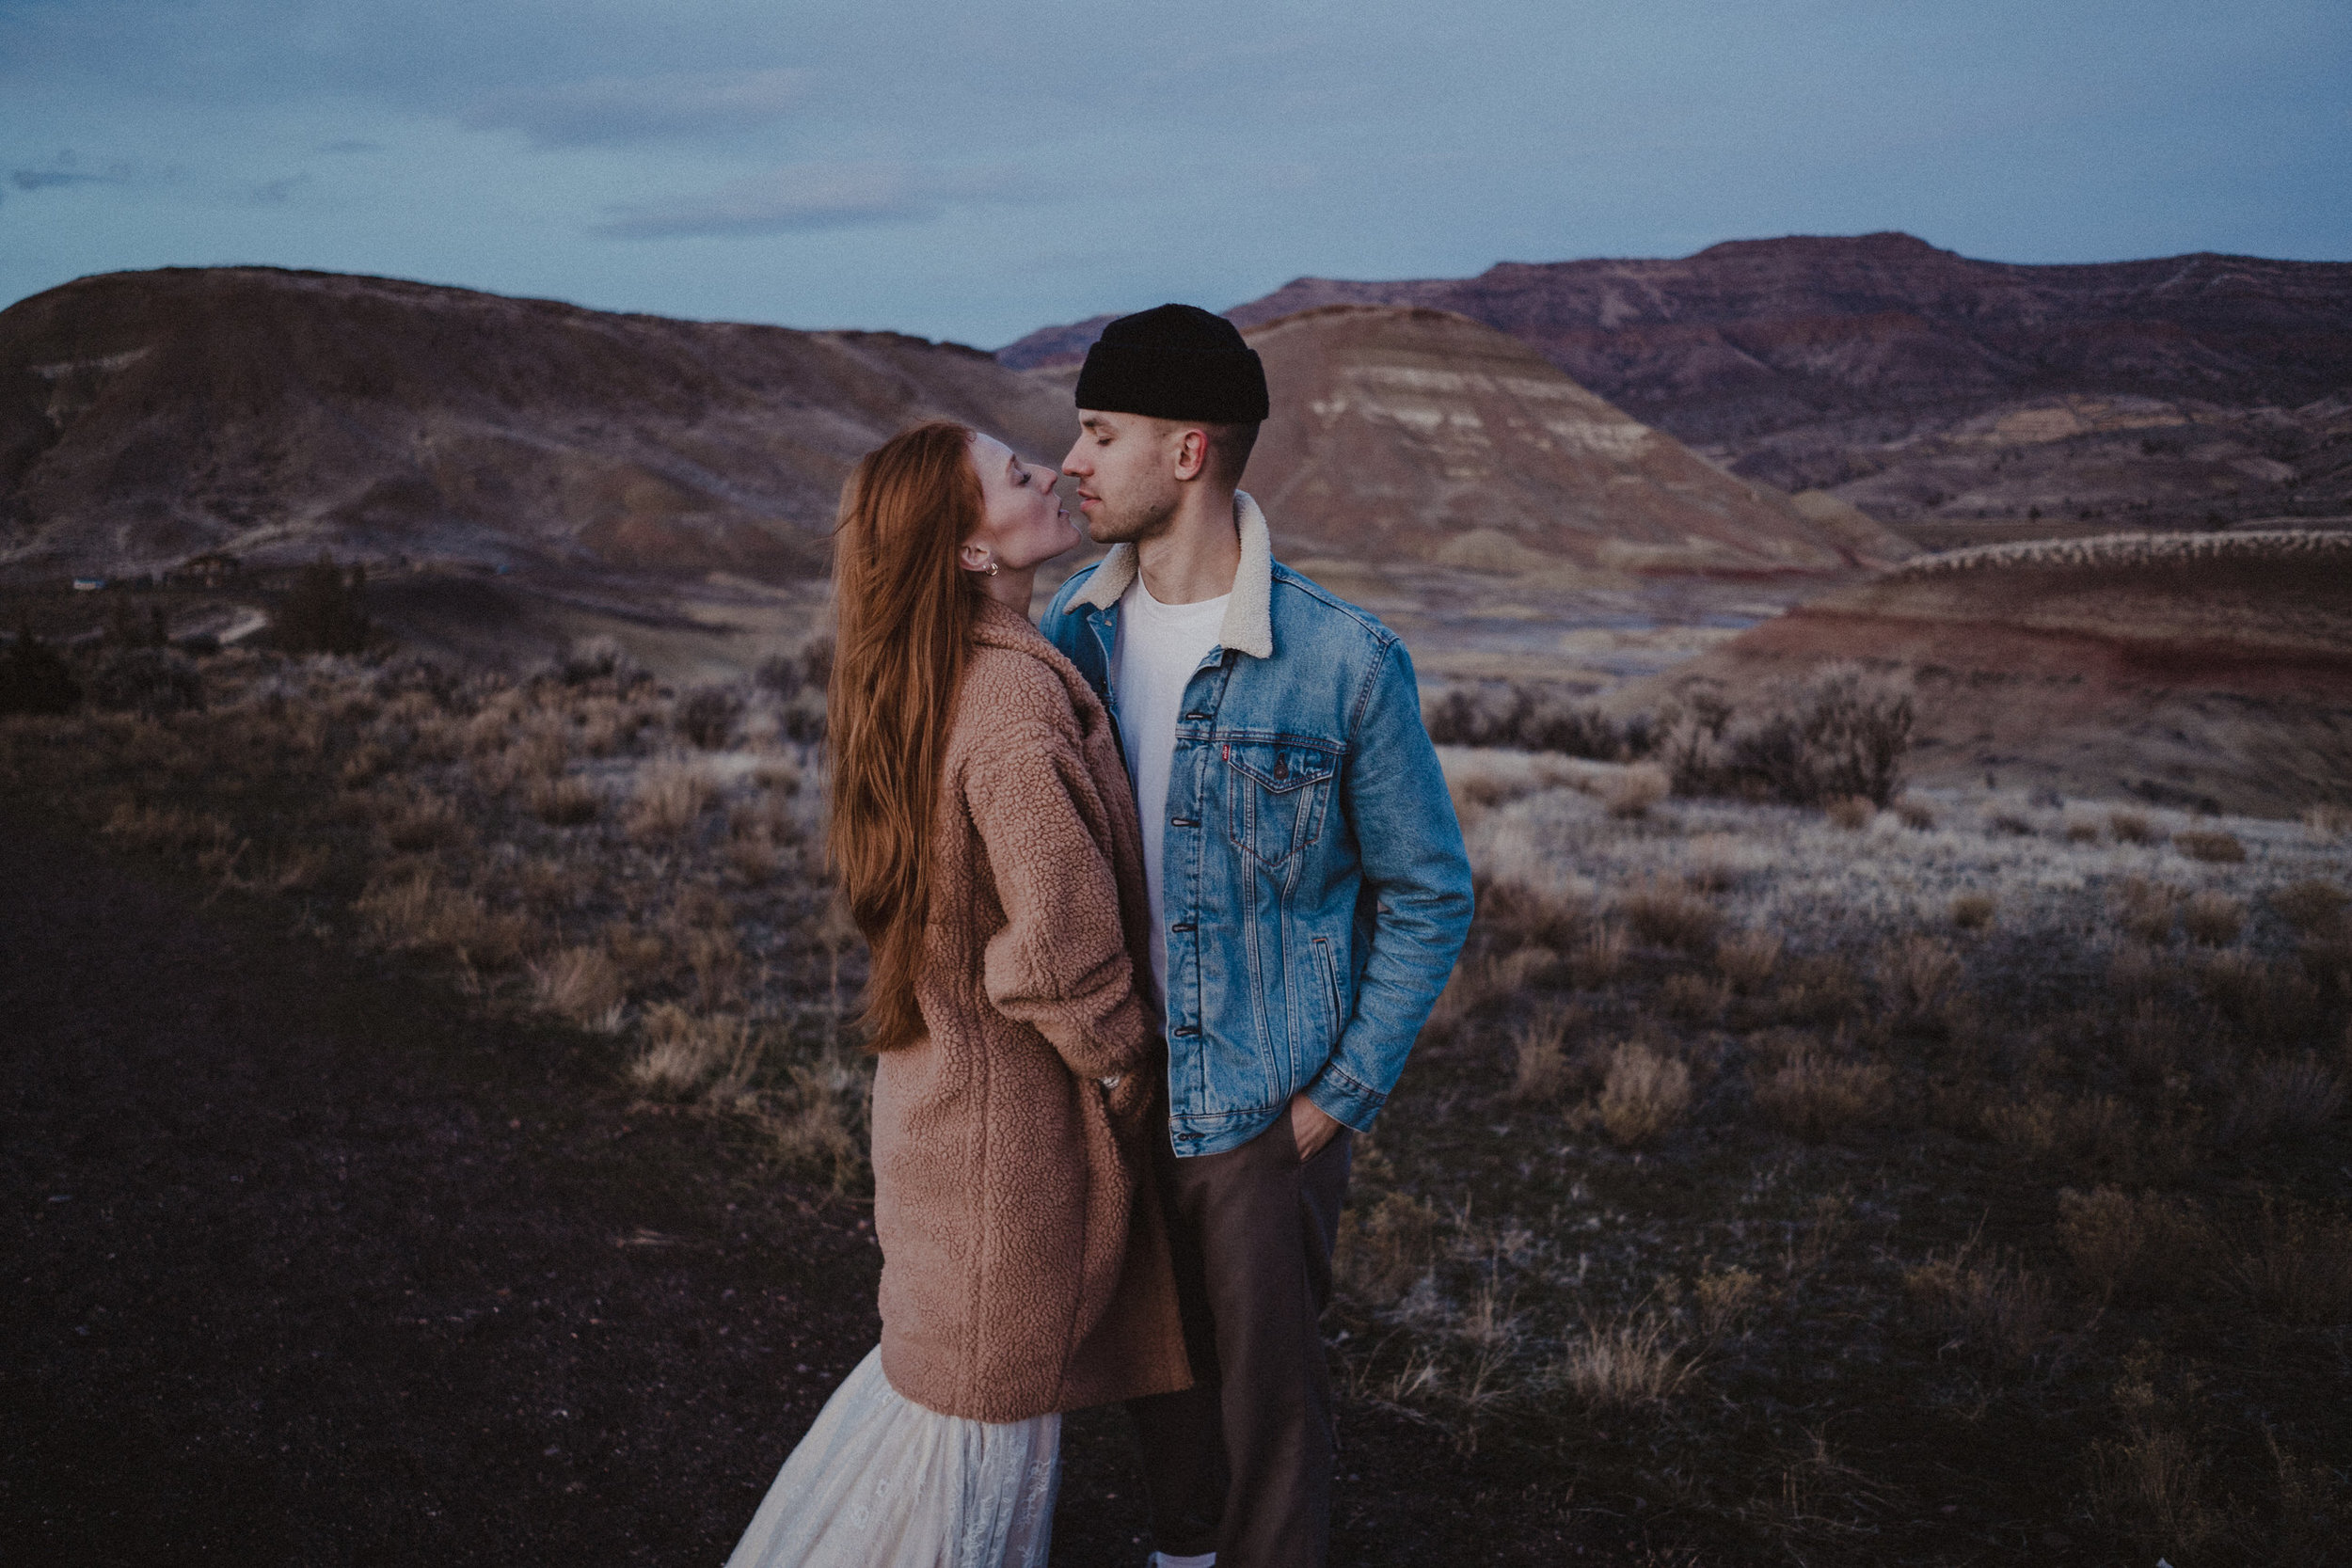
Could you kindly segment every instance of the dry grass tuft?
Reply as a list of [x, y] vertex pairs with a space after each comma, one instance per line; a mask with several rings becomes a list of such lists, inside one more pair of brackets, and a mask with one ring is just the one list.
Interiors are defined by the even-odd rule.
[[2327, 845], [2352, 836], [2352, 805], [2333, 803], [2319, 803], [2306, 809], [2302, 820], [2307, 835], [2315, 842]]
[[1663, 1402], [1680, 1389], [1696, 1370], [1696, 1357], [1687, 1353], [1670, 1320], [1654, 1312], [1645, 1312], [1612, 1324], [1590, 1324], [1569, 1340], [1545, 1380], [1595, 1410], [1622, 1410]]
[[628, 1068], [630, 1080], [647, 1093], [680, 1099], [714, 1081], [739, 1088], [755, 1066], [762, 1042], [745, 1019], [729, 1015], [695, 1015], [675, 1005], [663, 1002], [647, 1010], [644, 1021], [645, 1047]]
[[2214, 1272], [2218, 1237], [2197, 1212], [2183, 1201], [2149, 1192], [2136, 1197], [2114, 1186], [2101, 1186], [2088, 1193], [2066, 1189], [2058, 1194], [2058, 1237], [2084, 1286], [2100, 1299], [2151, 1300], [2180, 1293]]
[[2282, 1203], [2265, 1196], [2260, 1227], [2227, 1269], [2230, 1281], [2251, 1304], [2290, 1323], [2336, 1327], [2352, 1323], [2352, 1219]]
[[1516, 1068], [1510, 1098], [1520, 1102], [1545, 1102], [1557, 1100], [1567, 1086], [1570, 1076], [1566, 1047], [1571, 1035], [1582, 1026], [1585, 1016], [1581, 1008], [1541, 1007], [1511, 1031]]
[[1689, 887], [1706, 894], [1721, 894], [1734, 889], [1742, 879], [1739, 841], [1731, 833], [1707, 832], [1688, 840], [1682, 871]]
[[143, 807], [127, 801], [118, 806], [100, 830], [105, 836], [132, 848], [174, 851], [221, 847], [228, 844], [232, 831], [229, 822], [219, 815], [191, 812], [179, 807]]
[[337, 771], [338, 781], [348, 789], [363, 787], [381, 778], [391, 767], [395, 759], [386, 748], [373, 744], [361, 744], [350, 752]]
[[1786, 1024], [1829, 1026], [1862, 1009], [1865, 999], [1863, 990], [1851, 968], [1843, 959], [1829, 954], [1794, 958], [1784, 965], [1772, 1003], [1773, 1013]]
[[1444, 1044], [1462, 1036], [1477, 1013], [1516, 989], [1495, 959], [1466, 957], [1459, 958], [1423, 1025], [1420, 1041], [1432, 1045]]
[[266, 892], [280, 894], [306, 891], [316, 887], [332, 862], [331, 852], [323, 845], [310, 844], [282, 847], [269, 857], [259, 872], [238, 879], [238, 884]]
[[675, 841], [693, 826], [714, 797], [714, 786], [704, 773], [693, 768], [667, 765], [649, 769], [639, 784], [631, 803], [627, 831], [640, 843], [653, 846]]
[[1625, 927], [1614, 922], [1599, 922], [1568, 952], [1566, 965], [1570, 983], [1578, 990], [1599, 990], [1613, 981], [1622, 972], [1630, 947]]
[[1435, 1256], [1438, 1216], [1425, 1204], [1392, 1191], [1368, 1209], [1352, 1208], [1343, 1212], [1334, 1254], [1333, 1269], [1341, 1285], [1352, 1294], [1373, 1302], [1393, 1301], [1428, 1272]]
[[2161, 943], [2169, 940], [2175, 925], [2180, 896], [2176, 890], [2137, 876], [2124, 879], [2114, 890], [2112, 899], [2120, 924], [2132, 936], [2145, 942]]
[[1988, 1104], [1981, 1111], [1982, 1129], [1998, 1143], [2033, 1158], [2070, 1161], [2096, 1160], [2112, 1164], [2128, 1164], [2138, 1152], [2139, 1122], [2129, 1104], [2112, 1096], [2097, 1094], [2075, 1098], [2049, 1089], [2029, 1092], [2013, 1101]]
[[1894, 802], [1893, 809], [1905, 826], [1915, 831], [1926, 832], [1933, 829], [1938, 821], [1933, 806], [1915, 797], [1904, 796]]
[[2182, 927], [2192, 941], [2206, 946], [2224, 946], [2235, 941], [2243, 929], [2246, 914], [2245, 906], [2225, 895], [2212, 890], [2194, 894], [2182, 908]]
[[1645, 943], [1693, 951], [1703, 950], [1713, 939], [1722, 920], [1716, 908], [1681, 883], [1654, 879], [1637, 884], [1620, 898], [1619, 910], [1635, 938]]
[[1845, 1129], [1874, 1124], [1883, 1118], [1892, 1106], [1893, 1072], [1886, 1064], [1845, 1061], [1812, 1049], [1800, 1049], [1758, 1077], [1751, 1070], [1752, 1094], [1758, 1112], [1776, 1128], [1809, 1141], [1821, 1141]]
[[542, 1009], [607, 1034], [618, 1030], [627, 990], [619, 968], [604, 950], [589, 947], [568, 947], [529, 966], [535, 998]]
[[2260, 1145], [2284, 1137], [2307, 1136], [2332, 1122], [2344, 1106], [2346, 1092], [2344, 1075], [2309, 1052], [2298, 1057], [2273, 1059], [2258, 1063], [2246, 1073], [2215, 1131], [2216, 1144], [2224, 1148]]
[[1638, 1041], [1617, 1045], [1610, 1054], [1597, 1110], [1602, 1127], [1611, 1141], [1621, 1147], [1641, 1147], [1656, 1141], [1680, 1120], [1692, 1099], [1691, 1074], [1686, 1065]]
[[2209, 1463], [2177, 1429], [2137, 1420], [2125, 1440], [2099, 1442], [2092, 1449], [2091, 1504], [2094, 1514], [2107, 1527], [2149, 1551], [2169, 1554], [2191, 1563], [2201, 1560], [2195, 1555], [2222, 1530], [2225, 1522], [2203, 1498]]
[[1734, 990], [1743, 995], [1759, 991], [1771, 978], [1779, 962], [1784, 944], [1782, 937], [1773, 930], [1756, 928], [1736, 932], [1718, 942], [1715, 957], [1717, 970]]
[[1949, 916], [1955, 927], [1968, 931], [1979, 931], [1990, 927], [1996, 910], [1996, 903], [1993, 895], [1980, 892], [1965, 892], [1953, 895], [1948, 907]]
[[549, 912], [576, 908], [588, 895], [592, 881], [580, 866], [559, 858], [541, 856], [524, 861], [517, 871], [518, 885], [525, 898], [534, 907]]
[[1661, 1010], [1677, 1022], [1693, 1026], [1710, 1024], [1720, 1019], [1730, 999], [1730, 984], [1721, 977], [1685, 973], [1669, 976], [1661, 987], [1659, 1001]]
[[2272, 909], [2293, 930], [2309, 937], [2323, 938], [2342, 932], [2347, 905], [2352, 905], [2352, 897], [2337, 885], [2316, 879], [2306, 879], [2274, 891], [2267, 899]]
[[2069, 817], [2062, 826], [2062, 836], [2069, 844], [2083, 845], [2097, 843], [2101, 835], [2099, 826], [2090, 819]]
[[1963, 962], [1949, 947], [1929, 936], [1914, 935], [1890, 943], [1881, 950], [1877, 965], [1879, 982], [1892, 1006], [1903, 1017], [1915, 1020], [1934, 1016], [1944, 1007], [1963, 974]]
[[781, 864], [781, 859], [773, 843], [763, 836], [732, 837], [724, 847], [723, 858], [728, 868], [746, 884], [758, 885], [768, 882], [775, 877]]
[[1570, 948], [1587, 930], [1591, 917], [1583, 899], [1573, 894], [1538, 888], [1511, 879], [1497, 879], [1484, 883], [1477, 891], [1477, 921], [1495, 947], [1503, 950], [1525, 946], [1540, 946], [1561, 951]]
[[1824, 806], [1824, 815], [1832, 825], [1846, 831], [1858, 831], [1868, 826], [1875, 816], [1877, 808], [1867, 799], [1857, 796], [1849, 796], [1831, 800]]
[[2117, 944], [2109, 958], [2106, 979], [2118, 1001], [2140, 1009], [2151, 1007], [2153, 993], [2158, 990], [2160, 977], [2154, 951], [2143, 941], [2128, 940]]
[[2190, 859], [2209, 863], [2240, 863], [2246, 860], [2243, 843], [2232, 832], [2215, 830], [2187, 830], [2175, 834], [2172, 841], [2174, 847]]
[[569, 761], [568, 745], [563, 731], [558, 725], [543, 723], [531, 727], [511, 750], [510, 757], [519, 777], [535, 781], [550, 779], [561, 775]]
[[1664, 769], [1653, 764], [1640, 764], [1624, 768], [1606, 787], [1603, 800], [1612, 817], [1630, 819], [1643, 817], [1670, 794], [1670, 782]]
[[598, 792], [584, 780], [559, 777], [533, 781], [527, 793], [528, 809], [540, 820], [551, 826], [566, 827], [581, 825], [594, 820], [601, 809], [601, 798]]
[[2107, 819], [2107, 831], [2119, 844], [2150, 844], [2160, 842], [2164, 835], [2144, 813], [2126, 810], [2117, 810], [2109, 813]]
[[787, 1111], [764, 1110], [761, 1118], [781, 1159], [787, 1164], [825, 1172], [837, 1191], [847, 1191], [855, 1181], [866, 1159], [858, 1129], [867, 1079], [859, 1066], [837, 1050], [829, 1050], [813, 1063], [795, 1064], [790, 1068], [791, 1103]]
[[405, 800], [390, 802], [378, 823], [385, 842], [393, 851], [415, 852], [458, 842], [466, 836], [465, 825], [453, 801], [438, 794], [421, 794]]
[[519, 915], [492, 913], [475, 893], [443, 884], [435, 874], [427, 870], [372, 884], [355, 902], [354, 910], [384, 945], [404, 950], [450, 954], [473, 966], [488, 970], [504, 967], [516, 959], [531, 933], [530, 923]]
[[1988, 1352], [1998, 1361], [2012, 1366], [2029, 1362], [2057, 1335], [2057, 1303], [2045, 1278], [2017, 1263], [1995, 1257], [1979, 1257], [1972, 1243], [1948, 1257], [1933, 1257], [1905, 1274], [1904, 1285], [1914, 1303], [1956, 1341]]
[[1716, 1338], [1737, 1324], [1739, 1321], [1752, 1307], [1760, 1293], [1761, 1276], [1747, 1269], [1736, 1266], [1700, 1275], [1694, 1286], [1701, 1327], [1708, 1339]]

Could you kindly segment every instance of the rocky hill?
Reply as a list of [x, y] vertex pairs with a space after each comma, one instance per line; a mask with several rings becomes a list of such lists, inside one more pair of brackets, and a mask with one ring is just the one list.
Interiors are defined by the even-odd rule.
[[1980, 777], [2076, 796], [2136, 797], [2158, 804], [2289, 816], [2315, 802], [2352, 802], [2352, 532], [2281, 531], [2154, 538], [2134, 535], [1973, 549], [1917, 560], [1872, 580], [1817, 596], [1667, 673], [1612, 693], [1612, 705], [1637, 712], [1701, 689], [1751, 714], [1770, 708], [1779, 692], [1834, 665], [1850, 664], [1912, 689], [1920, 713], [1914, 773], [1928, 784], [1974, 784]]
[[1265, 505], [1287, 554], [1523, 573], [1556, 568], [1746, 576], [1836, 574], [1901, 559], [1911, 547], [1864, 518], [1820, 521], [1778, 491], [1737, 479], [1586, 390], [1521, 341], [1467, 318], [1438, 309], [1338, 305], [1314, 309], [1252, 327], [1248, 338], [1263, 357], [1275, 402], [1245, 482]]
[[[2060, 529], [2200, 525], [2271, 515], [2352, 512], [2352, 263], [2287, 261], [2206, 254], [2091, 265], [2021, 265], [1967, 259], [1906, 234], [1727, 242], [1686, 258], [1499, 264], [1473, 278], [1368, 282], [1305, 277], [1228, 313], [1246, 326], [1329, 303], [1418, 306], [1455, 311], [1519, 338], [1592, 391], [1747, 476], [1793, 491], [1822, 487], [1932, 544]], [[1043, 330], [999, 351], [1004, 363], [1027, 368], [1082, 355], [1094, 323]]]
[[937, 414], [965, 420], [1025, 449], [1057, 455], [1072, 429], [1067, 400], [974, 350], [886, 333], [814, 332], [626, 315], [381, 278], [230, 267], [117, 274], [84, 278], [0, 310], [0, 572], [11, 578], [153, 570], [205, 551], [229, 550], [251, 563], [309, 558], [324, 546], [347, 559], [456, 559], [506, 567], [696, 575], [716, 571], [785, 583], [820, 572], [840, 482], [858, 454], [907, 422]]

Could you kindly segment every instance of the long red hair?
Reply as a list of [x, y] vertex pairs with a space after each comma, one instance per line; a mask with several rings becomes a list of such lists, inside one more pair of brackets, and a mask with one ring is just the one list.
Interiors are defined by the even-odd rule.
[[834, 551], [835, 653], [827, 693], [830, 808], [827, 848], [851, 919], [869, 944], [871, 960], [861, 1022], [869, 1050], [883, 1052], [910, 1046], [925, 1032], [913, 990], [930, 893], [929, 845], [947, 735], [980, 594], [957, 562], [957, 548], [983, 520], [982, 490], [968, 452], [974, 432], [958, 422], [933, 421], [909, 428], [863, 457], [844, 487]]

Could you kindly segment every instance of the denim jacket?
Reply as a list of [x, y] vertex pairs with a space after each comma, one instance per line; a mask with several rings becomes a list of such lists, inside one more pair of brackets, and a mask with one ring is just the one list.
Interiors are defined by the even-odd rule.
[[[1399, 638], [1375, 618], [1272, 561], [1266, 520], [1250, 496], [1235, 496], [1241, 559], [1219, 639], [1188, 681], [1178, 721], [1166, 822], [1144, 830], [1163, 832], [1168, 984], [1165, 1006], [1173, 1150], [1203, 1156], [1240, 1146], [1272, 1125], [1296, 1090], [1348, 1127], [1367, 1130], [1393, 1085], [1467, 935], [1472, 906], [1470, 872], [1444, 779], [1422, 720], [1413, 669]], [[1120, 596], [1138, 570], [1133, 546], [1123, 545], [1061, 587], [1040, 627], [1118, 714], [1109, 678]]]

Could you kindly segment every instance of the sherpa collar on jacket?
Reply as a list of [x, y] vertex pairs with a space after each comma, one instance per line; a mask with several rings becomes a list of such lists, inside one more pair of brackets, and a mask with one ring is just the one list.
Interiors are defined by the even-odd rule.
[[[1246, 492], [1236, 491], [1234, 500], [1235, 522], [1239, 536], [1240, 560], [1218, 637], [1223, 647], [1262, 658], [1270, 658], [1274, 653], [1269, 611], [1272, 562], [1269, 528], [1257, 502]], [[1115, 605], [1138, 574], [1136, 546], [1124, 543], [1115, 545], [1071, 604], [1105, 610]]]

